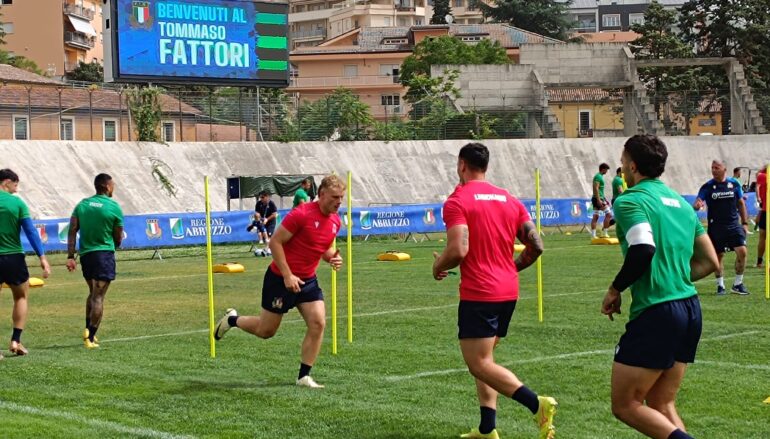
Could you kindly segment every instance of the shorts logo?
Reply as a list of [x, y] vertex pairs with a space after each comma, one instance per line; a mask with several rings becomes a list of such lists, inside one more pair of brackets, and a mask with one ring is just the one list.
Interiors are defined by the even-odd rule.
[[435, 223], [435, 218], [434, 209], [432, 208], [426, 208], [425, 211], [423, 219], [424, 224], [429, 225], [431, 225]]
[[574, 217], [580, 217], [582, 214], [582, 210], [579, 202], [574, 201], [576, 202], [572, 202], [571, 207], [571, 216]]
[[59, 222], [58, 225], [58, 238], [60, 243], [62, 243], [66, 244], [68, 240], [69, 224], [68, 222]]
[[35, 226], [37, 230], [39, 236], [41, 240], [44, 244], [48, 242], [48, 236], [46, 231], [45, 224], [36, 224]]
[[146, 219], [146, 229], [145, 231], [148, 239], [159, 239], [162, 235], [162, 231], [158, 219]]
[[176, 217], [169, 219], [171, 231], [172, 239], [184, 239], [185, 235], [183, 224], [181, 218]]
[[275, 309], [279, 309], [283, 308], [283, 300], [281, 297], [277, 297], [273, 299], [272, 303], [272, 307]]
[[364, 230], [368, 230], [372, 228], [372, 223], [371, 212], [367, 211], [361, 211], [360, 214], [360, 221], [361, 229]]

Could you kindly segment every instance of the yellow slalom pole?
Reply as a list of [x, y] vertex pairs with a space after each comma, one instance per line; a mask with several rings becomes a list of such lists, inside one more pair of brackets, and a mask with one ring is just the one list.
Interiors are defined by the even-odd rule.
[[[336, 355], [337, 353], [337, 284], [337, 272], [332, 267], [331, 272], [331, 279], [332, 301], [332, 354]], [[332, 244], [332, 250], [336, 252], [336, 236]]]
[[353, 227], [352, 214], [352, 172], [349, 171], [347, 175], [347, 210], [346, 214], [347, 220], [347, 247], [346, 251], [347, 267], [347, 316], [348, 320], [347, 325], [347, 336], [349, 344], [353, 342], [353, 271], [352, 238]]
[[[765, 225], [766, 234], [765, 241], [765, 298], [770, 301], [770, 266], [767, 261], [770, 253], [770, 233], [767, 233], [770, 229], [767, 224], [770, 224], [770, 219], [766, 212]], [[768, 181], [768, 177], [770, 174], [770, 164], [766, 169], [766, 192], [765, 203], [770, 202], [770, 185]], [[767, 209], [767, 206], [764, 207]]]
[[209, 325], [210, 357], [215, 358], [216, 354], [214, 332], [214, 298], [213, 275], [213, 261], [212, 254], [211, 231], [210, 196], [209, 195], [209, 177], [205, 175], [204, 180], [205, 206], [206, 236], [207, 264], [208, 286]]
[[[544, 319], [543, 312], [543, 292], [542, 269], [542, 256], [536, 260], [537, 280], [538, 314], [538, 321], [542, 323]], [[541, 235], [541, 205], [540, 182], [540, 172], [539, 168], [536, 168], [535, 173], [536, 197], [536, 224], [538, 235]]]

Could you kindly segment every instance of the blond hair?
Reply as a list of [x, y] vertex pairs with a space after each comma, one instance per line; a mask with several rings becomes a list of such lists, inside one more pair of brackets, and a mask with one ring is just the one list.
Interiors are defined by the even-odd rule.
[[318, 189], [319, 194], [327, 189], [340, 189], [344, 191], [346, 189], [346, 185], [341, 178], [337, 175], [334, 174], [324, 177]]

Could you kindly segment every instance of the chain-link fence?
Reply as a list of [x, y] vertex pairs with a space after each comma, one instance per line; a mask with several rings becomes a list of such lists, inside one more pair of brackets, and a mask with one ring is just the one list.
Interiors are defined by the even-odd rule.
[[[241, 141], [406, 140], [507, 138], [592, 137], [622, 136], [629, 132], [646, 132], [668, 135], [719, 135], [752, 131], [734, 129], [729, 90], [658, 92], [640, 99], [639, 95], [621, 90], [591, 88], [547, 89], [543, 101], [548, 105], [541, 108], [517, 104], [517, 97], [500, 92], [489, 106], [461, 105], [439, 99], [424, 99], [413, 105], [406, 101], [400, 91], [383, 93], [344, 89], [321, 93], [298, 93], [287, 90], [222, 87], [165, 88], [160, 100], [162, 114], [159, 129], [163, 141]], [[128, 103], [126, 89], [115, 85], [85, 87], [78, 84], [56, 87], [7, 85], [0, 88], [0, 139], [71, 140], [137, 140], [135, 125]], [[760, 120], [765, 130], [770, 128], [770, 94], [754, 92], [753, 104], [741, 106], [742, 118], [749, 123]], [[489, 96], [467, 96], [462, 102], [490, 102]], [[625, 121], [636, 121], [636, 130], [625, 130]]]

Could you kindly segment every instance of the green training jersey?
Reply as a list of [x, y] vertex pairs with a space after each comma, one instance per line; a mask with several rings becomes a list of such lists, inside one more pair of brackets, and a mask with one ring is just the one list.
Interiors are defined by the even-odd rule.
[[123, 214], [119, 205], [111, 198], [105, 195], [96, 195], [83, 199], [75, 208], [71, 216], [78, 219], [80, 236], [79, 243], [79, 251], [81, 255], [96, 251], [115, 251], [115, 244], [113, 238], [113, 231], [116, 226], [123, 227]]
[[0, 255], [16, 254], [23, 253], [20, 237], [21, 225], [22, 218], [30, 218], [28, 207], [22, 199], [5, 191], [0, 190]]
[[657, 179], [645, 179], [628, 189], [619, 196], [614, 207], [618, 237], [624, 257], [628, 249], [626, 234], [633, 226], [643, 223], [649, 223], [651, 227], [656, 249], [650, 268], [631, 287], [632, 301], [629, 319], [634, 319], [645, 309], [657, 304], [686, 298], [696, 295], [697, 291], [690, 279], [690, 261], [692, 257], [695, 238], [705, 233], [703, 228], [690, 204], [677, 193]]
[[624, 182], [622, 177], [620, 176], [615, 176], [612, 181], [612, 183], [613, 199], [617, 198], [622, 192]]
[[295, 193], [293, 201], [293, 207], [297, 207], [301, 202], [307, 202], [310, 200], [308, 195], [306, 191], [302, 188], [299, 188]]
[[604, 180], [602, 173], [598, 173], [594, 176], [593, 181], [594, 185], [598, 183], [599, 184], [599, 188], [598, 193], [599, 198], [604, 198], [605, 183]]

